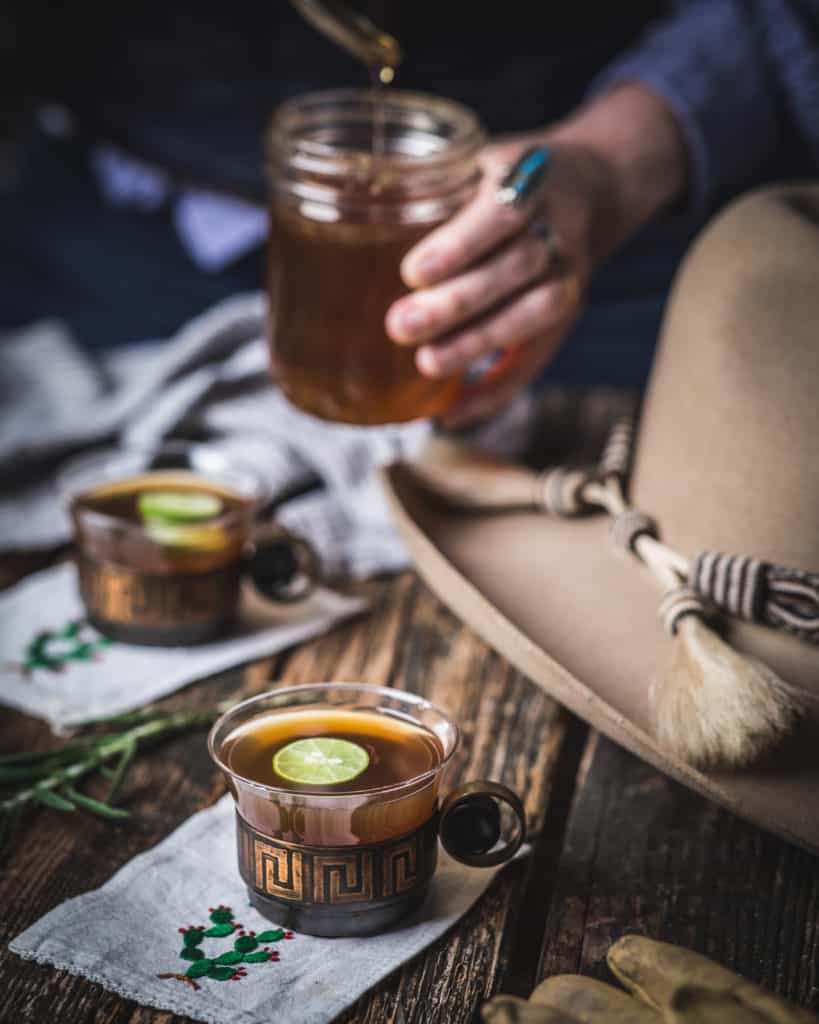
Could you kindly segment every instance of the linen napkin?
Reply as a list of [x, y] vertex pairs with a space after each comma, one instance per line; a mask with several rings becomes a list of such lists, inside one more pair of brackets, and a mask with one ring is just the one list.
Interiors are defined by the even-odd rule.
[[69, 563], [34, 574], [0, 595], [0, 702], [47, 720], [56, 732], [91, 719], [110, 717], [146, 705], [194, 681], [239, 664], [277, 652], [329, 629], [332, 625], [366, 608], [366, 602], [319, 587], [305, 601], [291, 605], [278, 605], [260, 598], [249, 585], [242, 592], [239, 620], [232, 634], [223, 640], [186, 648], [146, 647], [107, 641], [83, 622], [84, 611], [78, 594], [75, 567]]
[[[327, 1024], [380, 980], [435, 941], [473, 905], [497, 872], [470, 868], [455, 863], [443, 852], [425, 905], [388, 932], [371, 938], [323, 939], [285, 933], [252, 910], [236, 867], [233, 803], [229, 795], [210, 808], [193, 816], [159, 845], [133, 859], [100, 888], [62, 903], [10, 943], [10, 949], [20, 956], [83, 976], [139, 1003], [214, 1024], [261, 1024], [276, 1020], [312, 1024]], [[223, 969], [224, 981], [202, 976], [195, 987], [169, 975], [185, 974], [193, 962], [180, 956], [185, 939], [180, 930], [194, 924], [210, 929], [220, 920], [231, 920], [258, 937], [249, 962]], [[205, 937], [200, 942], [206, 957], [211, 959], [234, 948], [236, 930], [229, 937]]]
[[[185, 325], [172, 338], [94, 354], [83, 351], [59, 321], [45, 321], [0, 337], [4, 373], [0, 377], [0, 550], [52, 547], [70, 539], [70, 524], [54, 482], [60, 466], [71, 454], [117, 443], [152, 446], [165, 439], [208, 438], [253, 466], [278, 504], [277, 519], [313, 543], [326, 573], [356, 576], [404, 568], [408, 555], [391, 523], [388, 507], [374, 472], [383, 463], [417, 454], [432, 429], [428, 421], [368, 428], [328, 423], [305, 414], [290, 405], [271, 381], [264, 326], [266, 310], [262, 295], [246, 294], [226, 299]], [[508, 455], [519, 454], [525, 443], [535, 403], [523, 395], [493, 422], [469, 435], [471, 440], [489, 450]], [[313, 486], [315, 492], [297, 499], [293, 494]]]

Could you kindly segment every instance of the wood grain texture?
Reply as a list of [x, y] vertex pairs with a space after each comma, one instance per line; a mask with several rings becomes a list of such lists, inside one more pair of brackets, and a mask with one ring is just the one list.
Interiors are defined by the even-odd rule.
[[606, 949], [622, 934], [632, 932], [690, 947], [808, 1008], [819, 1011], [819, 860], [740, 820], [670, 780], [595, 733], [588, 742], [564, 842], [557, 883], [545, 930], [539, 977], [576, 971], [612, 980], [605, 963]]
[[[715, 808], [589, 731], [511, 668], [440, 604], [411, 573], [355, 587], [372, 601], [372, 613], [290, 652], [196, 684], [162, 703], [187, 707], [206, 706], [230, 695], [248, 695], [276, 686], [323, 680], [354, 680], [389, 685], [422, 694], [446, 708], [459, 724], [464, 742], [452, 764], [451, 783], [489, 776], [521, 792], [536, 837], [531, 858], [506, 870], [464, 919], [428, 951], [404, 966], [343, 1015], [339, 1024], [465, 1024], [477, 1021], [480, 1004], [497, 990], [526, 996], [540, 977], [575, 969], [606, 978], [605, 948], [622, 933], [633, 930], [693, 947], [805, 1005], [819, 1009], [819, 876], [816, 860]], [[137, 762], [123, 797], [134, 818], [125, 825], [102, 823], [79, 812], [67, 818], [47, 809], [32, 813], [0, 866], [0, 1021], [15, 1024], [58, 1019], [66, 1024], [186, 1024], [187, 1019], [148, 1010], [81, 979], [19, 960], [4, 948], [8, 939], [64, 899], [98, 886], [129, 859], [158, 842], [195, 811], [213, 803], [225, 789], [208, 758], [202, 732], [175, 739]], [[54, 743], [44, 725], [5, 709], [0, 718], [0, 752]]]
[[[462, 726], [463, 744], [453, 764], [451, 782], [487, 776], [505, 782], [523, 794], [533, 826], [540, 827], [550, 804], [551, 780], [565, 752], [568, 716], [553, 702], [526, 682], [449, 613], [410, 573], [391, 581], [377, 581], [356, 588], [372, 600], [372, 613], [288, 653], [192, 686], [162, 704], [188, 707], [207, 706], [232, 694], [248, 695], [271, 687], [320, 680], [352, 680], [391, 685], [422, 694], [445, 707]], [[0, 1003], [0, 1021], [39, 1023], [47, 1019], [105, 1024], [182, 1024], [187, 1019], [149, 1011], [79, 978], [21, 961], [6, 951], [4, 943], [62, 900], [100, 885], [133, 856], [160, 841], [192, 813], [214, 802], [225, 791], [220, 775], [211, 767], [202, 732], [177, 738], [139, 760], [122, 796], [134, 819], [124, 825], [111, 825], [78, 813], [67, 818], [49, 810], [35, 811], [27, 820], [0, 867], [0, 981], [4, 995]], [[535, 874], [536, 857], [505, 872], [468, 916], [434, 947], [385, 982], [344, 1017], [347, 1022], [472, 1021], [479, 1006], [504, 977], [518, 935], [519, 908]], [[17, 713], [3, 712], [0, 751], [54, 743], [44, 726]], [[540, 935], [547, 907], [541, 906], [534, 928]], [[533, 985], [535, 960], [522, 985]]]
[[[537, 831], [543, 824], [550, 797], [551, 783], [565, 746], [568, 715], [478, 641], [421, 584], [415, 584], [411, 618], [413, 628], [406, 636], [390, 682], [426, 696], [446, 709], [461, 727], [462, 745], [452, 765], [451, 783], [489, 777], [509, 785], [523, 795], [530, 827]], [[493, 993], [505, 974], [516, 943], [521, 908], [537, 874], [537, 856], [507, 869], [466, 917], [442, 940], [425, 954], [412, 961], [365, 998], [343, 1020], [345, 1024], [379, 1024], [383, 1021], [453, 1024], [474, 1020], [479, 1006]]]

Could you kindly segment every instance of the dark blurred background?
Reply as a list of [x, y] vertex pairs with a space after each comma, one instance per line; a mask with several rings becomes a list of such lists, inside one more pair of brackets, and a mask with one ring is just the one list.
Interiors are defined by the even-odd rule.
[[[35, 0], [6, 0], [0, 19], [0, 59], [6, 84], [2, 97], [2, 194], [0, 198], [0, 328], [12, 328], [47, 315], [66, 321], [82, 348], [94, 349], [165, 336], [218, 299], [262, 284], [263, 247], [258, 243], [219, 266], [198, 266], [180, 237], [178, 197], [202, 189], [260, 204], [264, 198], [264, 133], [272, 111], [283, 98], [316, 89], [367, 84], [365, 69], [307, 24], [285, 0], [217, 0], [61, 5]], [[666, 5], [652, 0], [603, 5], [587, 0], [538, 4], [507, 0], [502, 5], [383, 0], [358, 0], [357, 7], [401, 40], [406, 56], [395, 85], [450, 96], [475, 108], [493, 134], [537, 129], [568, 112], [581, 100], [598, 70], [633, 42]], [[646, 258], [641, 303], [653, 331], [680, 245], [676, 235]], [[563, 376], [587, 373], [589, 360], [576, 344], [564, 356]], [[621, 280], [598, 284], [601, 299], [622, 293]], [[630, 312], [621, 343], [633, 346]], [[617, 299], [612, 330], [623, 315]]]

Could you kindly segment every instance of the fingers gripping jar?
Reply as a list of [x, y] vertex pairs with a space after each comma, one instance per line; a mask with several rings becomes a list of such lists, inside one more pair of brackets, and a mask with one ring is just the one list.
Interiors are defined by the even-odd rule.
[[463, 383], [458, 376], [434, 380], [422, 376], [415, 367], [415, 348], [394, 344], [385, 333], [384, 319], [389, 306], [408, 290], [399, 276], [402, 257], [417, 241], [450, 216], [474, 195], [479, 179], [477, 155], [485, 139], [477, 117], [462, 105], [432, 96], [388, 90], [343, 90], [305, 95], [285, 103], [274, 116], [268, 140], [271, 230], [268, 265], [271, 318], [270, 333], [274, 375], [286, 395], [298, 407], [321, 418], [358, 424], [398, 422], [441, 414], [455, 402]]

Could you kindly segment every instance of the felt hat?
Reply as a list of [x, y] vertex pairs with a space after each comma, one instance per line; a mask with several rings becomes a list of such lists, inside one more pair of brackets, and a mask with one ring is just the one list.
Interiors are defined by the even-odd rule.
[[[658, 738], [649, 695], [667, 673], [672, 638], [658, 615], [661, 593], [646, 566], [613, 550], [609, 517], [592, 514], [563, 519], [505, 499], [521, 490], [518, 467], [490, 467], [463, 478], [465, 490], [481, 480], [481, 494], [474, 502], [438, 500], [421, 466], [401, 462], [386, 470], [387, 487], [400, 526], [421, 574], [446, 603], [532, 680], [596, 728], [668, 774], [759, 825], [819, 853], [819, 700], [819, 606], [815, 606], [819, 547], [819, 184], [795, 184], [752, 193], [731, 205], [706, 228], [687, 255], [675, 281], [637, 430], [628, 483], [629, 505], [651, 518], [632, 520], [632, 536], [653, 531], [691, 567], [692, 599], [721, 604], [726, 642], [741, 655], [760, 660], [804, 699], [802, 720], [759, 760], [742, 768], [698, 767]], [[570, 506], [579, 476], [552, 477]], [[773, 569], [784, 566], [777, 605]], [[445, 470], [457, 489], [458, 472]]]

